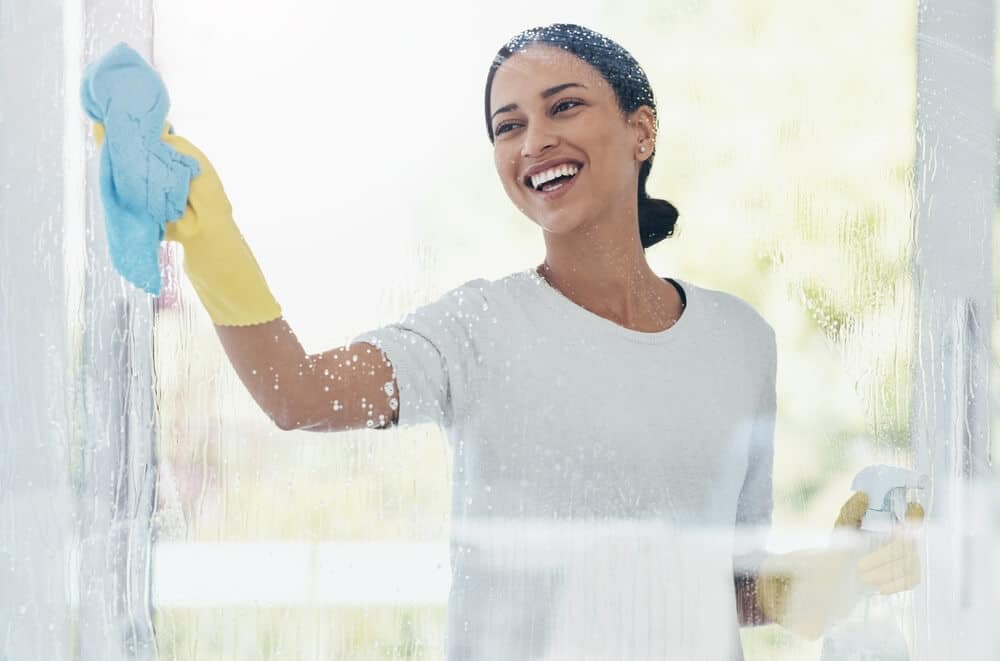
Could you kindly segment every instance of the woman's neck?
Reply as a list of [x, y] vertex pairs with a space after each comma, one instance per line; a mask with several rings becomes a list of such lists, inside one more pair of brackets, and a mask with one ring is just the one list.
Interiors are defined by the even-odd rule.
[[673, 286], [654, 273], [643, 260], [642, 268], [625, 269], [606, 279], [591, 271], [576, 268], [560, 269], [548, 259], [536, 268], [536, 273], [571, 301], [595, 314], [627, 328], [647, 332], [653, 332], [669, 328], [680, 316], [683, 310], [679, 294]]

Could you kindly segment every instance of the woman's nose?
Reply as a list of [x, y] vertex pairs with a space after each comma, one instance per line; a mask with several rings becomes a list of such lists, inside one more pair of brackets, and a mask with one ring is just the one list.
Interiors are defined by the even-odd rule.
[[522, 156], [526, 158], [532, 158], [537, 156], [558, 143], [558, 138], [550, 129], [547, 125], [536, 123], [534, 127], [529, 125], [524, 132], [524, 141], [522, 144]]

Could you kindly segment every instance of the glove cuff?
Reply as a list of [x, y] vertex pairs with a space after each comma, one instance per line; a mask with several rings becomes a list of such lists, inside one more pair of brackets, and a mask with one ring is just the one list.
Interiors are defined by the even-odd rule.
[[227, 241], [223, 260], [218, 254], [211, 254], [203, 242], [189, 241], [184, 243], [184, 269], [196, 292], [214, 324], [221, 326], [248, 326], [264, 323], [281, 317], [281, 308], [269, 289], [260, 267], [242, 236], [237, 233], [239, 239]]
[[756, 586], [757, 604], [766, 619], [782, 624], [785, 617], [787, 605], [787, 598], [791, 589], [792, 578], [789, 573], [772, 570], [766, 560], [758, 575]]

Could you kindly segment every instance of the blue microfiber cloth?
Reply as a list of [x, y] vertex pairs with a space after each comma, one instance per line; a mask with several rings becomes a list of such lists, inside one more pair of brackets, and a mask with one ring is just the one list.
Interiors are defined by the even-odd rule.
[[161, 286], [159, 246], [164, 236], [166, 223], [183, 217], [192, 178], [200, 173], [197, 160], [176, 151], [161, 139], [169, 106], [168, 92], [158, 73], [134, 50], [124, 42], [120, 42], [101, 58], [86, 67], [81, 86], [82, 105], [88, 117], [104, 125], [105, 135], [101, 150], [100, 173], [100, 190], [106, 218], [106, 231], [112, 263], [125, 279], [147, 292], [158, 296]]

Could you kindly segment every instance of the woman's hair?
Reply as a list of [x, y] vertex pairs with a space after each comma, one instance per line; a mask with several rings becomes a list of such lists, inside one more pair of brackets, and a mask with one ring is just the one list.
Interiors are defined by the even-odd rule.
[[[574, 55], [599, 71], [613, 89], [620, 109], [625, 115], [644, 105], [649, 107], [656, 113], [655, 101], [648, 78], [633, 56], [617, 43], [594, 31], [578, 25], [558, 23], [547, 26], [528, 29], [512, 38], [499, 50], [489, 70], [485, 92], [485, 109], [487, 129], [490, 141], [495, 142], [490, 113], [490, 94], [496, 71], [508, 58], [534, 44], [545, 44], [560, 48]], [[650, 247], [673, 233], [679, 214], [677, 209], [666, 200], [650, 198], [645, 188], [653, 160], [653, 154], [641, 164], [638, 181], [638, 221], [640, 237], [643, 249]]]

